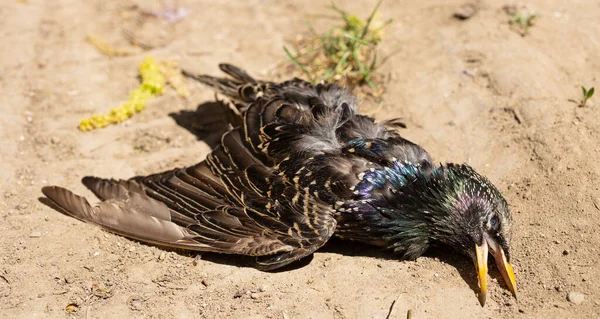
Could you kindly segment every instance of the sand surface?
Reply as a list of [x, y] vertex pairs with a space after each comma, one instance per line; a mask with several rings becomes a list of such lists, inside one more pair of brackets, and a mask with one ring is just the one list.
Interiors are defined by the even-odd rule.
[[[385, 318], [395, 300], [390, 318], [404, 318], [410, 308], [414, 318], [599, 318], [600, 306], [600, 95], [591, 99], [585, 109], [568, 99], [580, 100], [580, 85], [600, 87], [600, 6], [594, 1], [530, 1], [527, 7], [541, 15], [525, 38], [509, 27], [503, 1], [478, 1], [479, 13], [464, 22], [451, 17], [463, 1], [385, 1], [382, 7], [383, 18], [394, 18], [381, 47], [382, 54], [398, 51], [381, 68], [388, 78], [384, 108], [375, 115], [379, 119], [404, 117], [409, 127], [401, 133], [425, 147], [437, 161], [467, 162], [492, 180], [501, 189], [510, 204], [516, 224], [512, 260], [518, 280], [519, 300], [512, 298], [494, 269], [486, 307], [481, 307], [475, 294], [477, 287], [472, 261], [447, 251], [434, 251], [414, 262], [403, 262], [369, 247], [334, 240], [302, 265], [283, 272], [267, 273], [243, 266], [243, 258], [204, 254], [198, 257], [141, 244], [57, 213], [38, 201], [42, 185], [61, 185], [93, 198], [79, 181], [85, 175], [124, 178], [196, 163], [205, 157], [216, 134], [199, 134], [196, 120], [210, 115], [214, 93], [199, 84], [188, 82], [192, 95], [185, 101], [170, 91], [150, 103], [147, 109], [126, 124], [82, 134], [76, 127], [81, 117], [119, 105], [138, 84], [136, 68], [143, 55], [107, 59], [83, 39], [91, 34], [124, 46], [123, 30], [136, 32], [155, 47], [150, 53], [159, 58], [178, 58], [186, 69], [218, 75], [217, 62], [230, 62], [241, 66], [257, 77], [274, 78], [274, 66], [285, 59], [282, 47], [307, 30], [305, 19], [310, 14], [317, 29], [324, 31], [336, 21], [317, 16], [330, 13], [322, 1], [179, 1], [191, 14], [178, 24], [136, 22], [134, 1], [4, 1], [0, 7], [0, 150], [0, 318]], [[366, 15], [375, 3], [371, 1], [336, 1], [340, 7]], [[580, 304], [567, 300], [568, 293], [584, 294]], [[72, 315], [65, 312], [68, 304], [77, 304]]]

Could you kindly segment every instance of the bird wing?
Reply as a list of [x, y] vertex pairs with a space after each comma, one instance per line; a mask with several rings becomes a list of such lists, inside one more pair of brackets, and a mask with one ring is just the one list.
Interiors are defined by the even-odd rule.
[[221, 144], [208, 156], [207, 160], [196, 165], [147, 176], [135, 177], [129, 180], [117, 180], [86, 177], [81, 181], [103, 201], [93, 206], [85, 199], [64, 188], [53, 186], [41, 189], [46, 196], [68, 214], [79, 219], [99, 225], [113, 232], [142, 241], [167, 246], [194, 250], [257, 256], [256, 263], [257, 268], [268, 270], [278, 268], [313, 253], [331, 237], [337, 225], [330, 207], [314, 198], [308, 188], [302, 189], [278, 175], [260, 160], [246, 147], [243, 128], [237, 128], [223, 135]]

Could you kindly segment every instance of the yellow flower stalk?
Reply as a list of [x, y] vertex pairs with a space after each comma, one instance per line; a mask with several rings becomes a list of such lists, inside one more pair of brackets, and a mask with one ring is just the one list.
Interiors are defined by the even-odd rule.
[[144, 109], [148, 99], [162, 94], [166, 82], [165, 77], [161, 71], [158, 63], [152, 56], [146, 56], [139, 65], [139, 71], [141, 75], [142, 81], [139, 87], [132, 91], [127, 102], [116, 108], [111, 109], [108, 114], [100, 115], [94, 115], [88, 118], [82, 119], [78, 127], [82, 131], [88, 131], [93, 129], [105, 127], [109, 125], [122, 122], [130, 118], [134, 113], [142, 111]]

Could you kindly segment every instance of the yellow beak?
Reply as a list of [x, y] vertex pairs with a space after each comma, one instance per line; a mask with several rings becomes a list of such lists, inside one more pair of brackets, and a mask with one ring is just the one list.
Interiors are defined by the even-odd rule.
[[485, 305], [487, 289], [487, 276], [488, 270], [487, 266], [488, 258], [488, 252], [491, 252], [494, 257], [497, 266], [508, 288], [516, 299], [516, 279], [511, 265], [507, 262], [505, 254], [502, 248], [492, 239], [485, 235], [485, 239], [481, 245], [476, 245], [475, 249], [476, 251], [476, 267], [479, 281], [480, 291], [479, 299], [482, 306]]

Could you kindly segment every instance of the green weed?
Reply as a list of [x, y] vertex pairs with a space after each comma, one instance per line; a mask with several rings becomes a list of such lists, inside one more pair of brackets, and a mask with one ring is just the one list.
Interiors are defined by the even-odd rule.
[[589, 99], [593, 96], [594, 92], [594, 87], [592, 87], [588, 90], [583, 86], [581, 87], [583, 95], [582, 99], [580, 103], [580, 107], [585, 107], [588, 100]]
[[381, 85], [382, 77], [375, 72], [378, 66], [377, 47], [383, 37], [385, 27], [391, 23], [392, 19], [381, 21], [377, 13], [383, 0], [379, 0], [367, 19], [363, 20], [356, 15], [347, 12], [332, 4], [330, 9], [337, 13], [343, 22], [341, 26], [335, 27], [323, 34], [318, 34], [309, 22], [310, 37], [294, 44], [294, 53], [284, 46], [284, 51], [292, 63], [299, 68], [310, 81], [314, 83], [322, 81], [336, 81], [352, 87], [367, 84], [373, 91], [372, 95], [379, 97], [383, 91]]
[[513, 6], [508, 6], [504, 8], [509, 17], [509, 23], [517, 28], [520, 34], [523, 36], [527, 35], [530, 27], [534, 26], [534, 19], [538, 18], [538, 15], [534, 13], [531, 13], [523, 9], [518, 9]]

